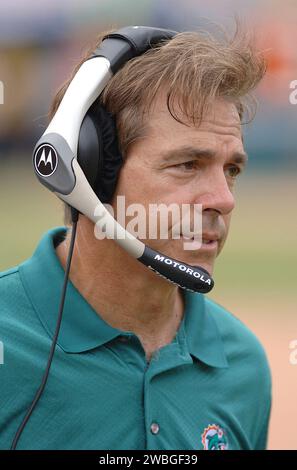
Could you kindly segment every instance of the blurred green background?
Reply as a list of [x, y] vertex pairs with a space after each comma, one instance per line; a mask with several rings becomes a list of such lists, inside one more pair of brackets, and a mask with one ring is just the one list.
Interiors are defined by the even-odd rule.
[[45, 129], [49, 104], [58, 88], [68, 76], [83, 51], [95, 34], [106, 28], [131, 24], [144, 24], [185, 30], [200, 27], [202, 16], [232, 28], [232, 15], [237, 12], [258, 33], [259, 43], [267, 52], [268, 72], [257, 92], [259, 110], [254, 122], [245, 127], [245, 140], [250, 160], [246, 173], [239, 178], [236, 190], [236, 203], [229, 236], [223, 251], [217, 260], [214, 275], [216, 285], [209, 296], [229, 310], [251, 328], [265, 347], [271, 365], [273, 380], [273, 408], [269, 437], [269, 449], [297, 449], [297, 437], [295, 426], [297, 415], [297, 367], [289, 363], [289, 342], [297, 338], [296, 251], [297, 220], [296, 213], [297, 188], [296, 139], [297, 107], [289, 103], [290, 82], [297, 78], [296, 30], [297, 6], [293, 1], [214, 1], [206, 6], [206, 2], [186, 0], [182, 3], [172, 0], [132, 2], [127, 0], [119, 1], [44, 1], [41, 6], [29, 1], [3, 1], [0, 5], [0, 79], [4, 85], [4, 102], [0, 106], [0, 205], [1, 209], [0, 252], [0, 271], [16, 265], [31, 255], [43, 233], [53, 226], [63, 225], [63, 203], [38, 183], [32, 170], [31, 153], [36, 141]]

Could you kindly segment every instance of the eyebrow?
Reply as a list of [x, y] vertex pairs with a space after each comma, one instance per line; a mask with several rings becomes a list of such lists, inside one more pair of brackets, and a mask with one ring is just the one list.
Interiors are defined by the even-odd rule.
[[[180, 160], [186, 158], [197, 159], [195, 160], [210, 159], [208, 160], [214, 159], [216, 153], [214, 150], [205, 148], [200, 148], [189, 146], [184, 146], [179, 148], [174, 149], [161, 153], [161, 157], [164, 162], [171, 162], [174, 160]], [[234, 162], [245, 166], [248, 160], [248, 156], [246, 152], [234, 152], [231, 157]]]

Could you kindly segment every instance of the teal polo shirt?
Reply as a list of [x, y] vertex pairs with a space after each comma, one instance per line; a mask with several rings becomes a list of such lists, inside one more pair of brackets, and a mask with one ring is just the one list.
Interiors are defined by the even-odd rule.
[[[264, 350], [258, 340], [243, 323], [222, 307], [202, 294], [183, 291], [185, 302], [184, 315], [174, 340], [154, 353], [150, 362], [146, 361], [145, 352], [137, 336], [131, 332], [114, 328], [104, 321], [80, 294], [73, 284], [69, 282], [59, 338], [46, 388], [19, 441], [17, 449], [91, 449], [116, 450], [137, 449], [170, 450], [265, 449], [271, 404], [271, 385], [270, 370]], [[67, 227], [57, 227], [45, 233], [31, 258], [19, 265], [0, 274], [0, 340], [3, 344], [4, 355], [0, 370], [0, 449], [8, 449], [19, 426], [39, 386], [46, 365], [57, 318], [64, 273], [55, 251], [56, 245], [65, 238]]]

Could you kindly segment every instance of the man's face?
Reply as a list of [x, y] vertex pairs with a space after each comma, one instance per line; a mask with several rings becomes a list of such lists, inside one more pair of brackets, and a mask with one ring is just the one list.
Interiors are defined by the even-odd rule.
[[[188, 121], [189, 127], [176, 121], [169, 113], [164, 95], [159, 95], [149, 116], [147, 133], [145, 137], [137, 141], [130, 146], [125, 163], [121, 169], [116, 191], [112, 203], [117, 218], [116, 205], [116, 196], [120, 195], [125, 196], [125, 206], [135, 203], [141, 203], [148, 212], [149, 204], [176, 204], [181, 208], [184, 203], [194, 209], [194, 204], [201, 204], [202, 214], [202, 238], [214, 240], [202, 245], [200, 249], [185, 249], [185, 238], [173, 239], [171, 235], [166, 239], [149, 239], [147, 227], [146, 238], [141, 238], [143, 242], [155, 250], [188, 264], [202, 266], [212, 275], [215, 258], [221, 251], [227, 237], [234, 203], [233, 189], [236, 176], [243, 169], [246, 157], [243, 148], [239, 115], [234, 104], [224, 99], [217, 99], [214, 105], [205, 115], [200, 127], [195, 127]], [[191, 224], [193, 224], [193, 209], [191, 211]], [[182, 122], [186, 118], [180, 114]]]

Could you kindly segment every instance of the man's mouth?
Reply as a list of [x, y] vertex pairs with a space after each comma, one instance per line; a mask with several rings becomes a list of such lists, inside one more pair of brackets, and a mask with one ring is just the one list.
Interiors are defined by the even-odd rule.
[[202, 243], [205, 244], [210, 244], [216, 241], [214, 240], [202, 239]]
[[181, 237], [187, 242], [201, 242], [201, 248], [199, 249], [203, 249], [207, 247], [209, 249], [216, 249], [218, 246], [219, 239], [219, 235], [217, 234], [203, 234], [201, 240], [201, 234], [200, 236], [196, 235], [192, 235], [190, 236], [185, 234], [181, 234]]
[[[207, 244], [216, 241], [218, 241], [220, 237], [219, 236], [218, 234], [208, 234], [210, 235], [203, 234], [202, 237], [202, 242], [203, 244]], [[196, 240], [200, 239], [201, 241], [201, 234], [200, 236], [196, 235], [191, 235], [181, 234], [182, 237], [187, 240]]]

